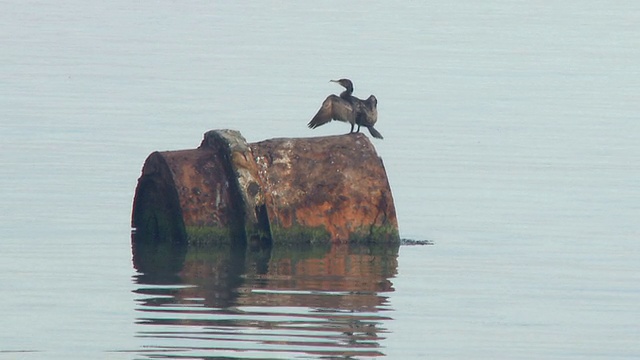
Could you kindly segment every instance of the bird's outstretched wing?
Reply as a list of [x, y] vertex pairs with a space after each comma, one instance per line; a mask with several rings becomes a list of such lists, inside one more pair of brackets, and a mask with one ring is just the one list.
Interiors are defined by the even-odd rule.
[[335, 95], [329, 95], [324, 101], [321, 107], [313, 118], [308, 124], [308, 128], [316, 128], [329, 122], [335, 120], [354, 123], [355, 121], [355, 113], [350, 102]]
[[383, 136], [373, 127], [377, 121], [378, 112], [377, 111], [377, 100], [375, 96], [371, 95], [367, 100], [361, 101], [358, 113], [356, 120], [356, 124], [358, 125], [358, 132], [361, 126], [366, 126], [370, 133], [374, 138], [383, 139]]
[[363, 123], [362, 121], [361, 125], [369, 125], [373, 126], [377, 121], [378, 112], [377, 111], [377, 99], [374, 95], [370, 95], [367, 99], [361, 102], [362, 106], [361, 112], [364, 116]]

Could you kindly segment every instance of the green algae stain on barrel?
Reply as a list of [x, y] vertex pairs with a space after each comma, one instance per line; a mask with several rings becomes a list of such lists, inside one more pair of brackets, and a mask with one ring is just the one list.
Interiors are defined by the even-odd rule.
[[154, 152], [146, 160], [137, 186], [133, 209], [132, 224], [136, 233], [135, 241], [165, 241], [197, 243], [305, 243], [373, 242], [378, 243], [399, 243], [398, 228], [393, 199], [383, 163], [369, 139], [363, 133], [328, 137], [271, 139], [249, 145], [239, 132], [231, 130], [214, 130], [206, 133], [200, 147], [190, 150]]

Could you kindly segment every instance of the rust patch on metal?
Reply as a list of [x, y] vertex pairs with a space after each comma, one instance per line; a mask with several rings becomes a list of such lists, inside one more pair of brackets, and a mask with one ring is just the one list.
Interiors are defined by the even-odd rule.
[[373, 146], [367, 137], [361, 134], [346, 135], [327, 137], [294, 139], [274, 139], [250, 144], [265, 188], [265, 201], [268, 205], [269, 217], [272, 225], [288, 228], [296, 226], [314, 227], [323, 226], [331, 235], [332, 241], [347, 241], [356, 231], [362, 236], [367, 236], [366, 232], [369, 227], [388, 227], [397, 230], [397, 220], [387, 176], [382, 161], [377, 155]]

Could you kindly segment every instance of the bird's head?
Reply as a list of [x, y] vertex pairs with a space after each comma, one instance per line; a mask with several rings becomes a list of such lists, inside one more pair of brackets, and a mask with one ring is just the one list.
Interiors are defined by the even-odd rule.
[[344, 78], [337, 80], [330, 80], [330, 82], [334, 82], [339, 84], [349, 91], [353, 92], [353, 84], [351, 80]]

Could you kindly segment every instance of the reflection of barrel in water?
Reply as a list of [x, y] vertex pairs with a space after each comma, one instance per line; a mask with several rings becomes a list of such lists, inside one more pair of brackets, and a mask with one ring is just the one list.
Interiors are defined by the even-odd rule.
[[[233, 306], [237, 299], [238, 289], [243, 281], [241, 277], [246, 271], [245, 250], [228, 246], [190, 246], [166, 242], [154, 243], [134, 241], [133, 246], [134, 251], [133, 262], [138, 272], [137, 281], [139, 285], [150, 285], [163, 284], [170, 285], [169, 293], [162, 296], [170, 296], [166, 300], [170, 302], [183, 303], [189, 303], [188, 299], [201, 299], [204, 304], [209, 307], [226, 307]], [[259, 258], [260, 253], [252, 253], [254, 258]], [[153, 288], [152, 294], [157, 293], [158, 289]], [[143, 288], [138, 292], [145, 293]], [[172, 288], [175, 284], [179, 289]]]
[[174, 265], [180, 261], [163, 256], [177, 270], [172, 274], [158, 275], [161, 260], [147, 272], [142, 268], [137, 268], [141, 273], [137, 278], [140, 309], [144, 315], [137, 322], [148, 325], [140, 330], [141, 335], [150, 340], [145, 352], [146, 357], [175, 346], [176, 356], [192, 355], [203, 348], [229, 354], [240, 350], [253, 356], [270, 357], [275, 353], [302, 355], [341, 356], [381, 356], [381, 333], [387, 331], [383, 323], [390, 320], [379, 312], [388, 308], [387, 297], [383, 294], [394, 291], [391, 281], [397, 270], [397, 246], [383, 247], [323, 246], [303, 249], [287, 248], [275, 248], [269, 253], [254, 253], [221, 248], [206, 248], [188, 247], [181, 257], [184, 265], [178, 269]]

